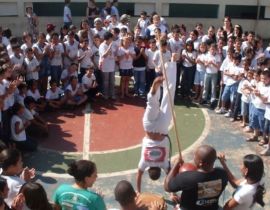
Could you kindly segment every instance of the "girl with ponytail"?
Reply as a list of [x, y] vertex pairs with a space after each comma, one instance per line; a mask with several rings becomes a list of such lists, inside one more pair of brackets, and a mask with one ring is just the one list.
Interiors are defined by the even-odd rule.
[[263, 200], [263, 197], [265, 193], [265, 189], [263, 184], [261, 184], [261, 180], [264, 174], [264, 167], [263, 160], [259, 156], [252, 154], [247, 155], [243, 158], [243, 162], [241, 168], [241, 172], [244, 178], [245, 179], [236, 179], [229, 169], [226, 164], [225, 155], [220, 153], [219, 158], [222, 167], [224, 168], [228, 175], [229, 180], [231, 184], [237, 190], [233, 193], [233, 197], [227, 201], [223, 209], [226, 210], [245, 210], [252, 209], [252, 208], [256, 202], [263, 207], [265, 204]]

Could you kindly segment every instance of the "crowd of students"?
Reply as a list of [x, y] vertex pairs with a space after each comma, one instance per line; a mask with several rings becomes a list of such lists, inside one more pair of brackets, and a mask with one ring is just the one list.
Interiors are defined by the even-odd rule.
[[[154, 12], [149, 19], [146, 12], [142, 11], [135, 27], [131, 28], [129, 23], [130, 17], [124, 14], [120, 17], [110, 9], [103, 11], [102, 15], [82, 20], [78, 29], [72, 24], [70, 10], [64, 9], [70, 15], [64, 20], [64, 25], [57, 34], [55, 25], [47, 23], [46, 33], [40, 33], [33, 36], [28, 32], [23, 32], [22, 43], [19, 37], [12, 36], [11, 30], [0, 27], [0, 81], [1, 137], [6, 147], [15, 147], [22, 151], [34, 151], [38, 148], [36, 139], [48, 136], [49, 132], [47, 124], [38, 113], [57, 109], [68, 108], [72, 109], [88, 102], [94, 102], [97, 96], [107, 100], [123, 99], [127, 100], [131, 97], [138, 97], [145, 98], [151, 87], [156, 77], [162, 75], [163, 64], [171, 61], [176, 62], [177, 67], [175, 96], [181, 95], [181, 100], [189, 100], [202, 105], [209, 103], [211, 108], [216, 108], [216, 113], [231, 117], [231, 121], [236, 121], [240, 118], [245, 131], [255, 133], [248, 141], [259, 141], [260, 145], [266, 147], [261, 154], [270, 156], [270, 144], [269, 140], [270, 124], [270, 52], [268, 46], [264, 51], [262, 38], [251, 31], [245, 33], [240, 25], [233, 25], [230, 17], [225, 17], [223, 26], [216, 29], [214, 26], [209, 26], [205, 35], [202, 23], [197, 23], [191, 31], [187, 31], [185, 25], [173, 24], [170, 29], [164, 19]], [[6, 180], [0, 180], [1, 197], [6, 198], [5, 208], [17, 208], [24, 203], [31, 209], [48, 209], [46, 195], [42, 186], [36, 183], [22, 184], [34, 178], [34, 169], [22, 169], [21, 154], [15, 149], [4, 149], [1, 154], [2, 174]], [[67, 172], [75, 178], [75, 184], [71, 186], [61, 186], [55, 193], [54, 200], [56, 209], [65, 209], [70, 205], [77, 205], [81, 208], [90, 209], [94, 203], [95, 209], [105, 209], [105, 205], [99, 194], [87, 192], [87, 188], [92, 186], [96, 179], [97, 170], [95, 164], [89, 161], [76, 161]], [[248, 171], [244, 175], [248, 184], [247, 188], [251, 191], [248, 198], [256, 192], [263, 189], [259, 183], [263, 173], [253, 177], [248, 175], [255, 161], [260, 162], [260, 156], [254, 156], [243, 162]], [[122, 182], [115, 194], [117, 199], [123, 208], [134, 204], [136, 195], [128, 183]], [[176, 178], [176, 168], [169, 173], [165, 190], [172, 192], [179, 190], [187, 190], [184, 184]], [[70, 204], [68, 193], [65, 198], [60, 195], [67, 191], [79, 193], [83, 197], [89, 197], [89, 204], [85, 201]], [[235, 186], [239, 185], [229, 171], [222, 155], [220, 160], [228, 176], [220, 186], [221, 193], [224, 188], [227, 178]], [[211, 172], [213, 162], [217, 157], [209, 147], [206, 151], [211, 151], [211, 160], [200, 158], [211, 166], [201, 167], [202, 171]], [[231, 209], [245, 202], [240, 195], [227, 204], [227, 209]], [[34, 204], [26, 198], [35, 190], [39, 192], [39, 197]], [[204, 209], [181, 200], [183, 209]], [[115, 75], [119, 70], [120, 86], [116, 93]], [[39, 205], [42, 198], [47, 207], [31, 207], [31, 205]], [[256, 202], [263, 204], [258, 196], [248, 205]], [[211, 204], [209, 209], [217, 209], [216, 201]], [[182, 164], [180, 160], [176, 167]], [[245, 162], [252, 162], [251, 166]], [[216, 193], [216, 198], [221, 194]], [[20, 173], [22, 178], [17, 177]], [[130, 86], [132, 80], [134, 85]], [[122, 198], [127, 195], [131, 197]]]

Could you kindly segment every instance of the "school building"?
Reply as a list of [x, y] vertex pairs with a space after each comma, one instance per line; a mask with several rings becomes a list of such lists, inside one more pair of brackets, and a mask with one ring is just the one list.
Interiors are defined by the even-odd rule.
[[[118, 5], [120, 14], [126, 13], [132, 16], [131, 24], [135, 23], [141, 11], [144, 10], [150, 14], [151, 12], [156, 11], [167, 19], [168, 24], [185, 24], [188, 30], [192, 29], [197, 22], [203, 23], [205, 30], [209, 25], [222, 26], [224, 16], [229, 16], [233, 19], [233, 24], [240, 24], [246, 30], [253, 30], [264, 38], [270, 38], [270, 32], [269, 28], [270, 18], [270, 0], [119, 0]], [[34, 11], [39, 17], [39, 27], [40, 31], [45, 31], [45, 27], [47, 23], [52, 23], [58, 26], [58, 31], [63, 23], [63, 14], [64, 0], [0, 0], [0, 25], [4, 27], [10, 27], [15, 35], [21, 35], [26, 28], [25, 8], [29, 5], [33, 7]], [[71, 0], [71, 7], [73, 18], [73, 23], [78, 26], [80, 21], [86, 15], [87, 0]], [[105, 4], [105, 0], [96, 0], [97, 4], [101, 9]]]

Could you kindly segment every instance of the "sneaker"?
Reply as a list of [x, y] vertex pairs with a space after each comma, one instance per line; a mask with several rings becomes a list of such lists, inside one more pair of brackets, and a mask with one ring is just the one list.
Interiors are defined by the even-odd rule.
[[221, 109], [215, 111], [215, 113], [220, 114], [225, 114], [227, 112], [223, 109], [225, 108], [221, 108]]
[[270, 156], [270, 148], [268, 148], [264, 150], [260, 153], [260, 155], [265, 156]]
[[229, 118], [231, 114], [232, 113], [228, 112], [224, 114], [224, 117]]

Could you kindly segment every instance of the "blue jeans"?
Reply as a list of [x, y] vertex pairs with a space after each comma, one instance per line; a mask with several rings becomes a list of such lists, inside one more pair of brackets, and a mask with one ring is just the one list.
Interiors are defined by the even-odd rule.
[[253, 110], [252, 123], [252, 128], [253, 128], [262, 132], [264, 131], [264, 123], [265, 119], [264, 118], [265, 110], [256, 108], [255, 106]]
[[204, 83], [203, 97], [203, 100], [207, 100], [208, 98], [210, 87], [211, 85], [211, 102], [215, 101], [216, 97], [216, 87], [217, 83], [218, 75], [217, 73], [211, 74], [207, 73], [205, 74]]
[[51, 79], [55, 80], [59, 86], [60, 83], [60, 80], [62, 72], [62, 67], [60, 66], [51, 66]]
[[233, 103], [236, 96], [238, 85], [238, 83], [236, 83], [232, 85], [226, 85], [223, 92], [222, 97], [222, 101], [225, 102], [229, 101], [229, 99], [231, 103]]
[[270, 120], [269, 120], [265, 118], [264, 129], [264, 134], [268, 136], [269, 136], [270, 132]]
[[141, 71], [134, 70], [134, 77], [135, 83], [134, 87], [136, 95], [137, 94], [144, 94], [145, 92], [145, 70]]

